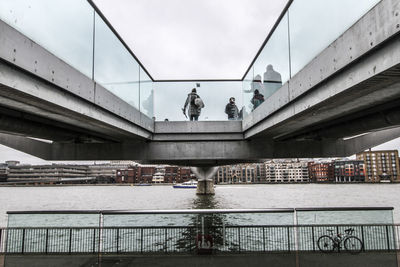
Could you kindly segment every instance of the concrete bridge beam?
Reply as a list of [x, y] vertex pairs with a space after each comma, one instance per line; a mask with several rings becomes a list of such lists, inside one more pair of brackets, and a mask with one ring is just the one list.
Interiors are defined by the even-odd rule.
[[[271, 140], [255, 139], [251, 141], [187, 142], [150, 142], [114, 143], [63, 143], [57, 142], [47, 143], [20, 136], [0, 133], [0, 143], [13, 148], [47, 160], [135, 160], [153, 164], [172, 164], [201, 167], [206, 167], [247, 162], [254, 162], [269, 158], [286, 158], [338, 157], [349, 156], [394, 139], [400, 137], [400, 127], [397, 127], [350, 138], [342, 139], [333, 139], [275, 142]], [[210, 170], [200, 168], [198, 176], [202, 180], [208, 180], [215, 174]]]

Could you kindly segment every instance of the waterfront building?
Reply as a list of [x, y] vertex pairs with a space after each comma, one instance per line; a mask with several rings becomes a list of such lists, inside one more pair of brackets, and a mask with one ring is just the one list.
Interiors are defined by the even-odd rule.
[[266, 172], [265, 164], [255, 164], [255, 183], [261, 183], [265, 182]]
[[308, 164], [304, 161], [299, 161], [285, 160], [283, 161], [269, 161], [265, 163], [265, 168], [266, 182], [271, 183], [290, 183], [309, 182]]
[[0, 182], [5, 182], [7, 181], [8, 173], [8, 165], [5, 163], [0, 163]]
[[155, 168], [155, 172], [152, 178], [152, 183], [164, 183], [165, 171], [165, 167], [163, 166], [159, 166]]
[[191, 179], [195, 179], [194, 174], [191, 173], [190, 167], [167, 166], [166, 166], [164, 166], [165, 171], [164, 174], [164, 183], [182, 183]]
[[309, 177], [311, 182], [330, 182], [334, 181], [334, 167], [332, 162], [310, 162], [308, 163]]
[[364, 162], [360, 160], [347, 160], [343, 161], [335, 161], [334, 164], [334, 178], [335, 182], [364, 182], [365, 180], [365, 171]]
[[179, 167], [178, 170], [177, 183], [182, 183], [186, 181], [193, 180], [191, 179], [196, 179], [196, 177], [191, 171], [190, 167]]
[[365, 182], [400, 182], [399, 163], [399, 158], [397, 150], [383, 150], [381, 151], [368, 151], [356, 154], [356, 159], [364, 162], [365, 168]]
[[129, 167], [131, 168], [117, 170], [115, 179], [116, 183], [136, 183], [135, 179], [137, 175], [137, 172], [138, 168], [133, 167]]
[[95, 182], [95, 177], [88, 176], [88, 165], [79, 165], [57, 164], [47, 164], [45, 165], [16, 165], [8, 166], [8, 177], [7, 182], [22, 183], [88, 183]]
[[178, 182], [178, 178], [180, 170], [179, 170], [180, 168], [176, 166], [165, 166], [164, 169], [164, 182], [167, 183], [176, 183]]
[[227, 165], [225, 166], [221, 166], [219, 167], [215, 178], [214, 179], [217, 183], [221, 184], [226, 183], [230, 184], [234, 183], [233, 180], [232, 171], [234, 168], [233, 166]]
[[258, 163], [256, 164], [241, 164], [221, 166], [218, 170], [214, 178], [217, 183], [226, 183], [230, 184], [241, 183], [259, 183], [265, 181], [265, 165], [262, 163]]
[[6, 173], [2, 170], [3, 176], [7, 174], [7, 182], [16, 183], [46, 183], [50, 184], [59, 183], [114, 183], [116, 178], [116, 173], [117, 169], [127, 169], [129, 165], [122, 163], [105, 163], [89, 165], [65, 164], [26, 165], [19, 165], [19, 162], [8, 161], [3, 165], [7, 166]]
[[20, 162], [15, 160], [7, 160], [9, 161], [5, 161], [5, 164], [8, 166], [16, 166], [20, 164]]
[[218, 170], [215, 179], [218, 183], [269, 183], [278, 183], [301, 182], [309, 182], [308, 166], [306, 161], [284, 160], [275, 160], [263, 163], [243, 164], [221, 166]]
[[241, 164], [241, 179], [239, 179], [239, 182], [244, 183], [253, 183], [255, 179], [255, 168], [254, 164]]
[[139, 166], [138, 168], [137, 175], [135, 181], [135, 183], [152, 183], [153, 181], [153, 175], [155, 174], [157, 165], [147, 165], [145, 166]]
[[130, 166], [124, 169], [118, 169], [116, 172], [116, 182], [119, 183], [180, 183], [197, 178], [191, 172], [190, 167], [183, 167], [164, 165], [137, 165], [135, 166]]
[[114, 162], [98, 164], [88, 165], [88, 173], [87, 175], [91, 177], [95, 177], [97, 182], [100, 183], [114, 183], [116, 180], [116, 173], [118, 169], [128, 169], [128, 167], [132, 164], [137, 164], [133, 162], [125, 161], [127, 162]]

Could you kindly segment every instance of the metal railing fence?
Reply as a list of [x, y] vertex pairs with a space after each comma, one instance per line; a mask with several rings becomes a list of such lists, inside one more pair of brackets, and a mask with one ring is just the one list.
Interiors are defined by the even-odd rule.
[[328, 235], [335, 237], [339, 234], [344, 236], [346, 229], [353, 229], [351, 236], [357, 237], [362, 242], [362, 251], [393, 251], [400, 250], [400, 225], [388, 224], [378, 225], [314, 225], [280, 226], [211, 226], [204, 229], [192, 226], [140, 227], [87, 227], [81, 228], [77, 227], [31, 228], [0, 228], [0, 253], [15, 254], [40, 254], [115, 253], [135, 253], [139, 254], [152, 253], [194, 253], [200, 248], [204, 247], [203, 242], [208, 242], [206, 247], [214, 252], [229, 253], [268, 252], [319, 251], [318, 241], [321, 236]]

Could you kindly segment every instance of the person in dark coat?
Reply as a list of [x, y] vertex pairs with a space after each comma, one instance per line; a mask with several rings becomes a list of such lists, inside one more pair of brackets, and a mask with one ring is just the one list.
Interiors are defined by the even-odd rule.
[[239, 116], [239, 112], [238, 108], [235, 103], [235, 99], [236, 98], [232, 97], [229, 99], [229, 103], [228, 103], [225, 108], [225, 112], [228, 116], [228, 120], [237, 120]]
[[[188, 96], [184, 105], [183, 111], [185, 112], [187, 107], [189, 106], [188, 110], [188, 114], [190, 121], [198, 121], [198, 118], [201, 112], [201, 110], [204, 106], [204, 105], [200, 98], [197, 94], [196, 88], [193, 88], [192, 91]], [[196, 103], [201, 103], [197, 105], [196, 104]]]
[[254, 92], [253, 99], [252, 97], [251, 102], [253, 105], [253, 110], [255, 110], [260, 104], [264, 102], [264, 96], [258, 92], [260, 91], [256, 89]]

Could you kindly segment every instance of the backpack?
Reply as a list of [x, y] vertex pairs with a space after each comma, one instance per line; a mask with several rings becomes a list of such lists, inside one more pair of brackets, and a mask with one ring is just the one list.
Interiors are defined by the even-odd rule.
[[195, 102], [196, 98], [197, 100], [197, 95], [192, 95], [191, 98], [190, 105], [194, 105], [192, 106], [196, 105]]
[[200, 107], [198, 108], [203, 108], [204, 106], [204, 104], [201, 98], [198, 96], [194, 101], [195, 106]]

